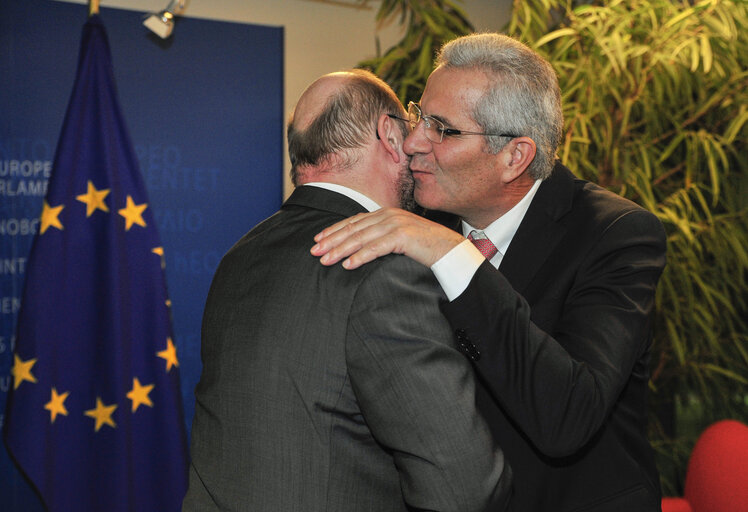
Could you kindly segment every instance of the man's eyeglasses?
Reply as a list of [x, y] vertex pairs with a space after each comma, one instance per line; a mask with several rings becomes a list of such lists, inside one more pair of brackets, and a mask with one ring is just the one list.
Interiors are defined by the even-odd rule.
[[[473, 135], [494, 136], [513, 138], [517, 138], [517, 135], [465, 131], [446, 127], [443, 122], [429, 115], [423, 115], [419, 104], [411, 101], [408, 105], [408, 121], [412, 132], [414, 131], [421, 120], [424, 122], [425, 132], [427, 139], [435, 143], [441, 143], [445, 135], [449, 136]], [[390, 114], [389, 117], [406, 121], [406, 120]]]

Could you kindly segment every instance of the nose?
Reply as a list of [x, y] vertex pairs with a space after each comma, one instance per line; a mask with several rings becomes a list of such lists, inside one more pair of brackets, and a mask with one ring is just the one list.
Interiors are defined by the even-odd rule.
[[417, 154], [429, 153], [432, 149], [432, 145], [425, 135], [425, 123], [421, 120], [420, 120], [413, 131], [411, 131], [405, 139], [403, 145], [403, 149], [406, 154], [410, 156]]

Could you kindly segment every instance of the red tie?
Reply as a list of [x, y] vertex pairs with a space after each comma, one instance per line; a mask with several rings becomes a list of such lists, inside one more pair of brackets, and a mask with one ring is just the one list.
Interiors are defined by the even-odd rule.
[[486, 259], [490, 261], [497, 253], [498, 249], [494, 245], [485, 235], [482, 231], [474, 230], [467, 237], [476, 247]]

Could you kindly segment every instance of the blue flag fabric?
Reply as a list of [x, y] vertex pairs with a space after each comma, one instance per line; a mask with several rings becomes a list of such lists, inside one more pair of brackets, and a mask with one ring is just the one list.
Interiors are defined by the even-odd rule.
[[178, 511], [186, 489], [187, 443], [179, 386], [178, 360], [172, 334], [161, 247], [135, 154], [119, 107], [105, 28], [96, 14], [84, 26], [76, 79], [59, 141], [38, 230], [28, 262], [25, 288], [18, 320], [11, 388], [4, 431], [6, 444], [17, 464], [32, 482], [50, 511]]

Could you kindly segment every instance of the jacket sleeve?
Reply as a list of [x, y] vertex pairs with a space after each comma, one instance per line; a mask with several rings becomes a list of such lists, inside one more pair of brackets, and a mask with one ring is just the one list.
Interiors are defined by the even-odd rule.
[[566, 296], [552, 298], [559, 301], [560, 315], [553, 325], [552, 332], [544, 332], [531, 319], [532, 311], [526, 300], [516, 292], [502, 274], [486, 262], [479, 269], [465, 292], [442, 308], [466, 353], [475, 361], [476, 368], [495, 398], [540, 451], [549, 456], [559, 457], [573, 454], [586, 444], [605, 423], [632, 374], [635, 363], [649, 347], [655, 288], [665, 264], [665, 237], [661, 222], [645, 210], [631, 210], [614, 219], [587, 253], [580, 255], [581, 261]]
[[494, 443], [485, 422], [476, 410], [474, 377], [469, 362], [453, 347], [451, 330], [437, 307], [442, 294], [428, 269], [402, 256], [393, 256], [385, 259], [363, 282], [357, 292], [349, 319], [346, 356], [351, 383], [365, 420], [376, 440], [392, 452], [399, 473], [404, 499], [409, 506], [424, 510], [461, 511], [503, 510], [508, 494], [510, 472], [504, 461], [502, 452]]

